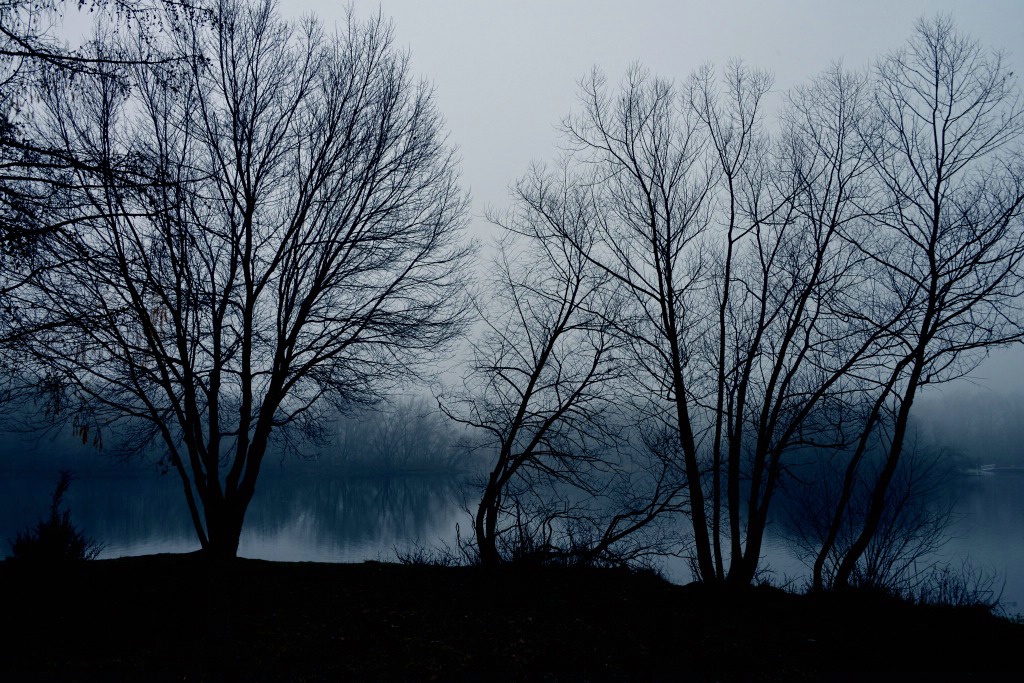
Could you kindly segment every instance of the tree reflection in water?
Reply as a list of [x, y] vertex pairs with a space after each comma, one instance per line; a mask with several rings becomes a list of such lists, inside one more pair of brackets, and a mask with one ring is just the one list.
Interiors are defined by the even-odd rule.
[[[267, 471], [258, 491], [242, 537], [241, 554], [247, 557], [286, 561], [358, 562], [373, 559], [394, 559], [394, 551], [456, 543], [456, 524], [460, 524], [464, 539], [470, 523], [465, 504], [480, 493], [460, 477], [437, 475], [346, 475], [342, 473]], [[81, 471], [66, 500], [75, 522], [83, 532], [104, 544], [103, 558], [161, 552], [189, 552], [199, 549], [177, 482], [168, 476], [155, 476], [151, 470], [135, 471], [111, 467]], [[1004, 605], [1014, 612], [1024, 607], [1024, 575], [1015, 569], [1024, 566], [1024, 544], [1017, 541], [1024, 519], [1024, 475], [1006, 474], [987, 477], [962, 477], [955, 480], [958, 502], [948, 544], [941, 549], [941, 559], [955, 564], [968, 557], [974, 565], [997, 572], [1006, 582], [1003, 592]], [[45, 468], [32, 471], [4, 471], [0, 476], [0, 557], [10, 553], [6, 541], [47, 512], [55, 471]], [[806, 569], [787, 543], [783, 519], [769, 528], [764, 561], [774, 572], [773, 579], [794, 578], [794, 588], [802, 585]], [[691, 579], [684, 560], [669, 557], [663, 568], [670, 579], [682, 583]]]
[[349, 561], [393, 557], [393, 551], [418, 545], [436, 545], [442, 542], [454, 543], [456, 525], [464, 514], [462, 503], [462, 482], [450, 476], [409, 475], [397, 476], [326, 477], [310, 482], [308, 478], [287, 476], [267, 481], [248, 518], [240, 549], [243, 556], [298, 560]]
[[[356, 561], [393, 558], [394, 550], [455, 541], [455, 527], [463, 515], [463, 482], [456, 477], [437, 475], [381, 476], [350, 476], [296, 473], [280, 474], [268, 472], [255, 497], [241, 541], [240, 554], [247, 557], [299, 561]], [[105, 544], [104, 557], [164, 552], [188, 552], [199, 549], [177, 482], [168, 477], [156, 477], [152, 473], [111, 470], [82, 473], [79, 486], [70, 490], [67, 502], [79, 527]], [[0, 477], [0, 539], [11, 538], [45, 511], [53, 479], [47, 472]]]

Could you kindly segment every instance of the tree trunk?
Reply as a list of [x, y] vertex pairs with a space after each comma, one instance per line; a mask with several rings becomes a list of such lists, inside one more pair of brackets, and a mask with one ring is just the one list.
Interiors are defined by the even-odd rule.
[[495, 536], [499, 498], [498, 470], [496, 469], [490, 476], [475, 517], [475, 534], [480, 564], [483, 566], [492, 567], [500, 564], [501, 559], [496, 547], [496, 540]]
[[237, 554], [245, 511], [247, 505], [238, 500], [221, 500], [216, 503], [212, 502], [205, 507], [208, 537], [208, 543], [204, 551], [210, 556], [217, 559], [229, 559], [236, 558]]
[[[911, 407], [914, 401], [924, 365], [922, 344], [918, 350], [916, 360], [909, 379], [906, 392], [898, 413], [892, 439], [885, 464], [873, 490], [868, 513], [860, 533], [852, 546], [843, 557], [835, 577], [835, 587], [840, 589], [848, 587], [850, 578], [856, 566], [876, 534], [884, 512], [888, 489], [899, 462], [908, 426]], [[926, 320], [924, 330], [930, 322], [930, 315]]]

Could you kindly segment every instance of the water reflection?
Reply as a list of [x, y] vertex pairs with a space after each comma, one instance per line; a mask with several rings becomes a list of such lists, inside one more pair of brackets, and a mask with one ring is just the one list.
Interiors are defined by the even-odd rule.
[[[464, 517], [460, 480], [450, 476], [343, 477], [339, 475], [269, 474], [263, 478], [247, 517], [239, 554], [254, 558], [299, 561], [354, 561], [393, 557], [394, 550], [454, 541], [456, 524]], [[190, 552], [198, 548], [179, 483], [172, 476], [114, 470], [84, 473], [73, 483], [66, 500], [81, 531], [105, 544], [101, 558], [162, 552]], [[55, 478], [46, 473], [32, 472], [0, 477], [0, 538], [8, 539], [45, 513]]]
[[440, 541], [453, 542], [455, 526], [463, 517], [460, 479], [441, 476], [407, 476], [319, 477], [287, 476], [268, 479], [260, 490], [248, 516], [240, 547], [241, 555], [267, 559], [333, 561], [355, 561], [391, 557], [395, 549], [404, 550], [416, 545], [435, 545]]
[[[394, 558], [394, 551], [455, 542], [457, 524], [468, 530], [465, 500], [474, 496], [461, 479], [448, 476], [346, 476], [338, 474], [287, 472], [266, 471], [248, 516], [239, 551], [242, 556], [273, 560], [347, 562]], [[78, 527], [104, 544], [103, 557], [166, 552], [190, 552], [198, 547], [177, 479], [144, 471], [109, 468], [81, 473], [66, 497]], [[1003, 601], [1010, 612], [1024, 611], [1024, 475], [1000, 474], [982, 477], [958, 477], [955, 481], [958, 502], [950, 539], [938, 558], [957, 566], [964, 558], [1005, 578]], [[39, 471], [0, 474], [0, 544], [7, 540], [46, 512], [57, 472]], [[766, 536], [764, 562], [776, 579], [793, 578], [793, 588], [802, 587], [806, 569], [787, 544], [780, 525], [770, 525]], [[669, 578], [678, 582], [690, 580], [685, 562], [673, 560], [664, 567]]]
[[[97, 539], [105, 545], [104, 557], [132, 553], [133, 548], [146, 548], [146, 553], [157, 547], [164, 551], [194, 550], [195, 539], [180, 487], [175, 487], [169, 477], [160, 477], [150, 473], [127, 472], [112, 468], [106, 471], [92, 472], [77, 476], [65, 498], [77, 526], [89, 536]], [[0, 531], [5, 539], [11, 538], [16, 532], [33, 523], [48, 510], [50, 492], [56, 480], [56, 472], [31, 471], [4, 475], [0, 480]]]
[[949, 531], [951, 538], [942, 551], [943, 556], [955, 565], [965, 558], [976, 566], [993, 570], [999, 574], [1000, 582], [996, 588], [1003, 588], [1002, 605], [1011, 613], [1024, 612], [1024, 473], [1016, 472], [987, 476], [961, 477], [961, 493], [956, 510], [956, 519]]

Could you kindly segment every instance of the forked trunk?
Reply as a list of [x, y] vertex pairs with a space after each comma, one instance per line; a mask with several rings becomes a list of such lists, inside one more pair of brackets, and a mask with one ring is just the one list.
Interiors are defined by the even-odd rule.
[[245, 513], [249, 502], [236, 499], [208, 505], [205, 511], [207, 526], [208, 540], [203, 552], [216, 559], [234, 559], [237, 555]]

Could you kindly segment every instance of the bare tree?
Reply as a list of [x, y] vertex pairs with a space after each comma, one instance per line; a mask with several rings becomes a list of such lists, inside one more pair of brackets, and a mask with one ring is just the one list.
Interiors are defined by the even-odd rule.
[[[761, 130], [761, 102], [770, 85], [769, 77], [735, 62], [727, 70], [721, 87], [710, 67], [699, 71], [681, 96], [672, 85], [635, 70], [628, 75], [617, 98], [609, 95], [599, 74], [583, 83], [583, 112], [565, 124], [579, 174], [593, 179], [596, 245], [584, 253], [624, 293], [630, 310], [616, 319], [616, 332], [632, 351], [635, 391], [645, 396], [647, 410], [675, 432], [686, 477], [697, 573], [703, 581], [748, 583], [755, 577], [772, 497], [785, 478], [787, 453], [810, 443], [839, 438], [834, 430], [813, 418], [841, 403], [848, 388], [847, 375], [877, 346], [877, 337], [861, 323], [856, 332], [843, 319], [862, 257], [839, 237], [839, 227], [860, 217], [854, 203], [865, 155], [848, 160], [847, 130], [821, 131], [818, 139], [797, 133], [802, 121], [796, 120], [790, 134], [773, 146]], [[799, 106], [792, 107], [792, 118], [800, 119]]]
[[[889, 486], [879, 526], [849, 580], [853, 585], [884, 590], [904, 595], [913, 595], [938, 567], [936, 554], [948, 539], [948, 526], [953, 516], [953, 498], [949, 492], [949, 477], [953, 469], [945, 452], [922, 444], [916, 438], [906, 445], [895, 474]], [[874, 437], [864, 452], [852, 448], [838, 451], [831, 457], [818, 457], [807, 471], [806, 481], [793, 493], [787, 517], [789, 541], [814, 561], [811, 587], [816, 590], [838, 587], [834, 580], [839, 564], [860, 532], [870, 505], [875, 478], [886, 459], [885, 442]], [[846, 474], [852, 457], [857, 457], [860, 474], [849, 492]], [[840, 499], [845, 513], [838, 531], [832, 528]], [[823, 559], [818, 555], [823, 547], [830, 547], [830, 554]]]
[[[119, 23], [137, 28], [161, 26], [168, 12], [175, 16], [184, 15], [209, 14], [203, 8], [203, 3], [186, 0], [80, 0], [74, 3], [63, 0], [1, 0], [0, 5], [0, 58], [4, 63], [3, 84], [28, 85], [40, 68], [49, 67], [65, 72], [95, 72], [101, 65], [137, 63], [137, 57], [114, 53], [96, 54], [90, 45], [72, 46], [62, 35], [62, 25], [68, 10], [88, 9], [90, 14], [98, 14], [106, 23]], [[148, 62], [164, 62], [172, 58], [150, 53]]]
[[702, 241], [710, 227], [715, 174], [706, 162], [707, 136], [692, 109], [680, 106], [680, 96], [674, 84], [652, 77], [639, 67], [629, 70], [618, 96], [609, 93], [605, 77], [595, 71], [581, 84], [581, 112], [564, 123], [568, 143], [574, 148], [573, 161], [591, 172], [597, 219], [594, 226], [596, 247], [586, 252], [590, 261], [620, 289], [631, 311], [615, 325], [635, 360], [637, 391], [647, 402], [646, 412], [659, 419], [673, 432], [683, 464], [698, 572], [711, 581], [716, 576], [708, 524], [698, 437], [704, 423], [695, 410], [704, 378], [693, 362], [705, 339], [714, 335], [707, 298], [701, 295], [708, 269]]
[[[887, 498], [899, 467], [915, 398], [922, 387], [963, 375], [975, 366], [987, 349], [1021, 339], [1018, 299], [1022, 291], [1021, 260], [1024, 255], [1024, 179], [1020, 143], [1024, 128], [1024, 113], [1017, 88], [1001, 57], [956, 32], [949, 18], [921, 20], [907, 46], [881, 60], [876, 68], [875, 109], [878, 120], [864, 136], [873, 158], [877, 185], [886, 198], [885, 207], [868, 228], [849, 237], [882, 271], [875, 292], [901, 314], [882, 323], [897, 350], [888, 372], [880, 377], [880, 395], [867, 429], [881, 428], [887, 457], [872, 483], [870, 502], [858, 534], [837, 565], [834, 582], [838, 588], [847, 585], [882, 527]], [[885, 410], [894, 415], [890, 425], [875, 418]]]
[[[716, 348], [712, 365], [716, 370], [714, 398], [711, 475], [711, 540], [715, 563], [715, 577], [725, 577], [722, 547], [722, 514], [723, 450], [728, 450], [728, 474], [726, 478], [732, 553], [735, 558], [740, 554], [739, 482], [741, 441], [729, 433], [734, 427], [741, 435], [744, 431], [745, 383], [741, 380], [738, 386], [728, 377], [730, 356], [734, 357], [726, 329], [735, 318], [734, 311], [744, 309], [731, 299], [740, 243], [754, 226], [742, 225], [742, 187], [749, 178], [752, 159], [764, 150], [763, 140], [759, 138], [761, 100], [771, 85], [770, 76], [760, 72], [752, 72], [738, 62], [730, 65], [727, 74], [726, 93], [720, 93], [714, 70], [708, 64], [691, 78], [688, 103], [707, 131], [711, 162], [719, 171], [718, 180], [725, 193], [724, 253], [716, 259], [720, 265], [715, 274], [721, 285], [718, 291]], [[727, 394], [729, 407], [737, 410], [726, 412]], [[727, 438], [732, 447], [723, 449]]]
[[[0, 321], [0, 343], [6, 343], [23, 333], [28, 320], [7, 293], [21, 285], [27, 273], [47, 266], [37, 243], [63, 228], [62, 216], [52, 210], [68, 171], [77, 168], [96, 173], [101, 170], [90, 166], [98, 160], [77, 157], [66, 148], [51, 146], [34, 132], [34, 119], [39, 113], [37, 90], [49, 79], [73, 78], [77, 75], [116, 75], [116, 68], [141, 63], [157, 65], [177, 59], [161, 51], [154, 39], [163, 30], [165, 9], [174, 15], [208, 16], [206, 9], [188, 0], [159, 0], [136, 2], [121, 0], [96, 0], [71, 4], [62, 0], [1, 0], [0, 5], [0, 306], [5, 311]], [[74, 46], [62, 37], [66, 12], [86, 9], [95, 20], [94, 31]], [[136, 32], [139, 37], [135, 50], [125, 50], [101, 37], [118, 30]]]
[[[45, 230], [36, 213], [47, 205], [38, 195], [49, 176], [45, 172], [52, 167], [62, 168], [75, 164], [76, 160], [67, 156], [67, 150], [48, 148], [32, 135], [30, 124], [35, 110], [31, 101], [40, 80], [55, 73], [64, 75], [110, 73], [110, 66], [126, 66], [136, 63], [161, 64], [176, 58], [160, 52], [153, 38], [162, 30], [164, 11], [197, 17], [206, 14], [196, 3], [176, 0], [155, 0], [144, 2], [127, 2], [123, 0], [95, 0], [89, 3], [68, 3], [62, 0], [0, 0], [0, 151], [3, 155], [0, 170], [1, 238], [7, 250], [17, 251], [24, 241]], [[79, 45], [73, 46], [61, 37], [63, 20], [68, 10], [87, 6], [100, 18], [94, 33]], [[128, 52], [109, 42], [98, 50], [98, 39], [115, 28], [136, 30], [141, 38], [141, 48]]]
[[473, 521], [479, 561], [486, 565], [522, 558], [576, 562], [625, 562], [654, 551], [657, 541], [638, 533], [679, 505], [678, 477], [670, 458], [653, 467], [623, 452], [623, 403], [616, 389], [621, 375], [622, 343], [614, 333], [616, 294], [607, 288], [607, 276], [592, 265], [587, 250], [592, 243], [594, 208], [588, 187], [536, 170], [516, 186], [516, 210], [499, 224], [506, 230], [495, 266], [493, 284], [482, 293], [479, 306], [486, 330], [476, 345], [473, 365], [465, 378], [463, 391], [440, 401], [447, 414], [480, 433], [478, 449], [494, 460]]
[[[771, 503], [794, 465], [810, 454], [842, 453], [847, 460], [815, 565], [816, 585], [841, 536], [849, 540], [849, 506], [857, 504], [858, 532], [828, 571], [842, 586], [868, 550], [877, 565], [899, 566], [890, 485], [896, 476], [913, 398], [922, 385], [955, 377], [970, 367], [985, 349], [1021, 338], [1015, 299], [1020, 291], [1021, 226], [1020, 103], [997, 55], [989, 57], [941, 20], [921, 23], [909, 49], [881, 62], [874, 78], [835, 66], [807, 86], [790, 92], [781, 116], [783, 128], [773, 141], [761, 129], [762, 103], [771, 78], [734, 62], [720, 82], [708, 66], [693, 76], [684, 92], [634, 67], [615, 92], [596, 71], [582, 83], [581, 110], [563, 124], [569, 148], [561, 188], [577, 188], [570, 211], [546, 211], [544, 187], [519, 196], [544, 220], [533, 236], [600, 275], [600, 290], [616, 293], [616, 309], [603, 316], [629, 361], [629, 392], [643, 403], [646, 419], [674, 437], [672, 451], [684, 469], [696, 572], [703, 581], [747, 584], [756, 576]], [[888, 456], [872, 475], [863, 466], [882, 443]], [[913, 498], [912, 476], [900, 497]], [[863, 476], [872, 482], [864, 498]]]
[[47, 245], [54, 265], [33, 278], [20, 303], [64, 323], [52, 333], [36, 332], [21, 349], [40, 383], [59, 388], [82, 433], [122, 424], [135, 425], [140, 445], [156, 440], [180, 478], [202, 548], [218, 556], [234, 556], [271, 434], [287, 427], [317, 431], [321, 409], [370, 402], [393, 382], [406, 381], [461, 330], [466, 310], [462, 289], [468, 248], [460, 239], [466, 204], [428, 85], [410, 81], [407, 56], [393, 49], [391, 27], [380, 18], [361, 24], [351, 15], [336, 35], [326, 35], [313, 18], [293, 25], [278, 18], [272, 2], [221, 1], [209, 23], [192, 16], [170, 17], [165, 50], [182, 58], [164, 65], [132, 63], [128, 91], [107, 65], [88, 78], [54, 79], [46, 97], [50, 141], [119, 173], [74, 169], [63, 206], [68, 228]]
[[[689, 100], [706, 127], [720, 175], [722, 237], [707, 291], [716, 301], [718, 313], [717, 350], [708, 355], [708, 367], [718, 370], [712, 420], [713, 520], [711, 529], [718, 577], [744, 586], [755, 578], [772, 500], [783, 482], [794, 453], [806, 448], [841, 442], [845, 435], [834, 418], [844, 413], [847, 397], [859, 388], [850, 375], [873, 363], [880, 336], [863, 323], [863, 314], [849, 315], [857, 306], [858, 283], [863, 279], [862, 257], [840, 238], [843, 227], [862, 221], [863, 175], [870, 164], [862, 145], [851, 144], [861, 108], [863, 80], [835, 69], [810, 86], [792, 93], [782, 115], [786, 130], [772, 147], [759, 132], [758, 104], [769, 83], [766, 77], [737, 64], [727, 68], [724, 98], [709, 71], [702, 71], [692, 83]], [[727, 575], [722, 562], [719, 517], [723, 453], [731, 557]], [[746, 505], [741, 505], [741, 490], [748, 489]]]

